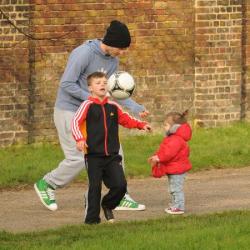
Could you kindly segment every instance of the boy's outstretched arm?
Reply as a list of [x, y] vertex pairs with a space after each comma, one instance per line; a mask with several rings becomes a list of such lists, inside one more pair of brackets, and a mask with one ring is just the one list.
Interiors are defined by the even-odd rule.
[[127, 128], [137, 128], [141, 130], [150, 131], [151, 131], [151, 127], [147, 122], [143, 121], [141, 121], [129, 115], [128, 113], [124, 112], [120, 106], [114, 102], [112, 103], [117, 106], [118, 114], [118, 123], [123, 126]]

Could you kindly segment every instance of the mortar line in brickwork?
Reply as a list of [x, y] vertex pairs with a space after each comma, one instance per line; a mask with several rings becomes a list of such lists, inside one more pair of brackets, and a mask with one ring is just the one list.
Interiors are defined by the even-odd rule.
[[242, 28], [241, 47], [241, 65], [242, 69], [241, 74], [241, 90], [240, 117], [241, 120], [245, 119], [246, 115], [246, 100], [247, 96], [246, 87], [246, 50], [247, 30], [247, 15], [246, 0], [242, 0]]
[[197, 76], [196, 69], [196, 30], [197, 16], [196, 18], [197, 12], [196, 14], [197, 6], [197, 0], [194, 0], [193, 4], [194, 12], [193, 11], [194, 15], [194, 31], [193, 48], [193, 69], [194, 77], [193, 86], [194, 90], [193, 102], [193, 107], [194, 117], [196, 117], [197, 113], [196, 100], [197, 102], [197, 96], [196, 87], [197, 89], [196, 82], [196, 74]]
[[193, 14], [192, 18], [194, 34], [193, 37], [193, 46], [192, 55], [193, 53], [192, 59], [193, 79], [193, 85], [192, 83], [193, 88], [192, 105], [190, 109], [192, 109], [192, 119], [195, 119], [196, 113], [195, 101], [196, 101], [195, 87], [196, 87], [195, 70], [195, 57], [196, 53], [195, 48], [195, 39], [196, 21], [196, 0], [193, 0]]
[[[28, 95], [29, 93], [28, 100], [28, 129], [27, 127], [28, 132], [27, 139], [28, 143], [30, 143], [34, 142], [33, 134], [34, 126], [34, 113], [35, 93], [35, 42], [33, 39], [29, 39], [28, 42], [29, 63], [29, 78]], [[29, 18], [29, 35], [31, 31], [31, 29], [30, 28], [32, 24], [32, 20], [33, 19]], [[30, 8], [30, 13], [32, 10], [32, 8]], [[32, 16], [31, 14], [30, 17]]]

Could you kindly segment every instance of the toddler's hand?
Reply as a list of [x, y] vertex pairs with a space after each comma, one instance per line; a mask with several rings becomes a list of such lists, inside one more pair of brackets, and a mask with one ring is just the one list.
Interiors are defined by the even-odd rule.
[[85, 143], [87, 142], [85, 141], [81, 140], [83, 141], [78, 141], [76, 145], [76, 146], [79, 151], [83, 151], [85, 154], [86, 148], [89, 146]]
[[151, 167], [152, 167], [157, 164], [159, 163], [159, 159], [157, 155], [153, 155], [155, 156], [150, 156], [152, 157], [148, 158], [148, 162], [150, 163]]

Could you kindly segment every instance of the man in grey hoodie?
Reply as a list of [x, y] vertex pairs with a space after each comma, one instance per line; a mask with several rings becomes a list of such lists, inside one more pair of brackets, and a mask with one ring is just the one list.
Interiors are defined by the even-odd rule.
[[[131, 41], [130, 33], [126, 25], [114, 19], [110, 24], [103, 39], [96, 39], [87, 41], [83, 44], [73, 50], [70, 55], [63, 75], [61, 79], [54, 110], [54, 122], [58, 133], [60, 144], [66, 158], [59, 163], [58, 167], [48, 173], [41, 179], [34, 184], [34, 188], [42, 203], [45, 207], [54, 212], [58, 207], [55, 198], [55, 189], [63, 187], [75, 178], [85, 166], [84, 157], [83, 153], [77, 150], [75, 141], [72, 136], [71, 123], [73, 116], [83, 101], [88, 99], [90, 94], [87, 85], [87, 76], [92, 73], [98, 71], [104, 72], [109, 78], [118, 68], [119, 61], [117, 57], [126, 53]], [[148, 116], [148, 111], [142, 106], [129, 98], [124, 100], [117, 100], [118, 103], [141, 117]], [[136, 202], [127, 193], [120, 203], [116, 210], [144, 210], [145, 206]]]

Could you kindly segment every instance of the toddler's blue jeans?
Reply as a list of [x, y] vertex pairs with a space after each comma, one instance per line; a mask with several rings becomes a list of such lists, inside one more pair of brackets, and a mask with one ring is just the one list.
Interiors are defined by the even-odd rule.
[[184, 181], [186, 174], [185, 172], [184, 174], [170, 175], [168, 175], [169, 190], [171, 197], [171, 202], [170, 206], [173, 208], [179, 208], [179, 209], [184, 211], [185, 209], [185, 199], [183, 189]]

